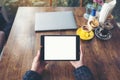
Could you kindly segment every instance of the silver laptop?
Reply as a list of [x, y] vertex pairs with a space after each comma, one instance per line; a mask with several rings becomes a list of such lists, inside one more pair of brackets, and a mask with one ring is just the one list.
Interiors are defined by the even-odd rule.
[[60, 30], [73, 29], [77, 29], [76, 21], [75, 21], [73, 12], [71, 11], [66, 11], [62, 12], [46, 12], [36, 13], [35, 18], [35, 31], [45, 31], [56, 30]]

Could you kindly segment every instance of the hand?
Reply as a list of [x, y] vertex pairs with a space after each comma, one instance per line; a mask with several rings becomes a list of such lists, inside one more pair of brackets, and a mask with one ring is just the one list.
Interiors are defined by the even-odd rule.
[[46, 63], [44, 62], [40, 62], [40, 51], [38, 51], [36, 56], [35, 57], [33, 61], [31, 70], [36, 72], [40, 74], [42, 73], [46, 65]]
[[76, 68], [78, 68], [84, 65], [83, 55], [82, 50], [80, 45], [80, 60], [78, 61], [71, 61], [70, 63]]

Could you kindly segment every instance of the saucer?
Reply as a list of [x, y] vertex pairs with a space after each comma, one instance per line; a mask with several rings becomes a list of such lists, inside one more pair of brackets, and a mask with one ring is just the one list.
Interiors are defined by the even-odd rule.
[[[94, 36], [94, 32], [92, 31], [84, 33], [82, 33], [81, 29], [82, 31], [82, 28], [78, 28], [76, 32], [76, 34], [80, 36], [80, 39], [85, 40], [89, 40], [93, 38]], [[87, 33], [87, 37], [86, 35]]]
[[108, 35], [101, 35], [103, 34], [99, 32], [100, 28], [101, 27], [99, 27], [95, 29], [95, 34], [99, 39], [104, 40], [109, 40], [112, 36], [112, 34], [109, 30], [107, 34]]

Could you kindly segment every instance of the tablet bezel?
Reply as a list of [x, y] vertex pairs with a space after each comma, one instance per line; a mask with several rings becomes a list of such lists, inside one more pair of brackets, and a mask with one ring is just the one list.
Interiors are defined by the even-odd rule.
[[[41, 52], [40, 50], [41, 55], [40, 59], [43, 61], [78, 61], [80, 58], [80, 39], [78, 35], [41, 35], [41, 44], [42, 48], [41, 46]], [[45, 41], [44, 43], [45, 38], [44, 40], [45, 36], [52, 36], [50, 37], [54, 36], [58, 37], [59, 36], [63, 36], [61, 37], [68, 36], [75, 36], [76, 38], [76, 60], [58, 60], [60, 59], [56, 60], [45, 60], [44, 57], [44, 45]]]

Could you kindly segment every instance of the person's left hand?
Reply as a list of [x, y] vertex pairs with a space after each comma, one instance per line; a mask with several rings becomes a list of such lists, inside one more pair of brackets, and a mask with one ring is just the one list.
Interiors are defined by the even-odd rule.
[[34, 59], [32, 65], [31, 70], [36, 72], [40, 74], [42, 73], [47, 63], [46, 63], [42, 61], [41, 63], [40, 58], [40, 51], [38, 51], [37, 54]]

